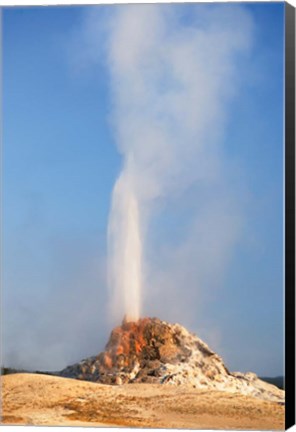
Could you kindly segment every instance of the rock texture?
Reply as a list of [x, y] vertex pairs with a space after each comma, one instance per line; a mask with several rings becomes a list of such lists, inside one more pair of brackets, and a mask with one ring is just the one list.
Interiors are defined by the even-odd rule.
[[78, 363], [70, 366], [58, 373], [60, 376], [101, 383], [119, 385], [127, 383], [150, 383], [179, 385], [186, 384], [198, 389], [218, 390], [253, 396], [262, 399], [284, 403], [285, 392], [272, 385], [261, 380], [253, 373], [230, 372], [224, 364], [222, 358], [209, 348], [201, 339], [178, 324], [170, 324], [155, 318], [143, 318], [136, 322], [129, 322], [123, 321], [122, 325], [114, 329], [106, 346], [105, 351], [96, 356], [85, 359]]

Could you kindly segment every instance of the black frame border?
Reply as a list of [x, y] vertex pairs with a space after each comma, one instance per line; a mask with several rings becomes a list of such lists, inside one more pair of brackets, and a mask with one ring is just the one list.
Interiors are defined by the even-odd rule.
[[285, 416], [285, 428], [291, 428], [295, 423], [295, 8], [288, 3], [285, 3], [285, 389], [286, 393]]

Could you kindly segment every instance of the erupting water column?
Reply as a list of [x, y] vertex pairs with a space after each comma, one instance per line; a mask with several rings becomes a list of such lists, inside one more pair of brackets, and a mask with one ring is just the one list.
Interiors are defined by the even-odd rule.
[[[110, 76], [112, 123], [116, 144], [123, 159], [123, 168], [114, 187], [108, 231], [109, 276], [112, 322], [117, 321], [125, 315], [127, 320], [138, 320], [140, 313], [140, 305], [147, 280], [154, 290], [175, 287], [177, 295], [182, 296], [180, 287], [185, 279], [189, 291], [200, 279], [212, 285], [212, 263], [223, 261], [230, 253], [239, 230], [240, 211], [235, 200], [236, 190], [230, 188], [227, 159], [223, 152], [224, 141], [223, 136], [229, 101], [235, 95], [239, 61], [244, 51], [248, 52], [252, 39], [252, 20], [247, 10], [229, 5], [210, 8], [195, 6], [190, 9], [191, 19], [185, 19], [181, 9], [172, 5], [128, 5], [114, 9], [106, 26], [99, 22], [98, 27], [107, 30], [106, 46], [108, 50], [107, 60]], [[164, 203], [164, 209], [183, 201], [189, 210], [188, 226], [179, 239], [177, 249], [172, 251], [163, 248], [163, 262], [172, 267], [172, 272], [163, 275], [156, 262], [147, 262], [142, 257], [153, 257], [150, 240], [146, 235], [153, 212], [162, 210], [156, 203]], [[227, 215], [227, 228], [214, 236], [217, 224]], [[213, 257], [208, 254], [208, 242], [213, 240], [216, 246]], [[194, 256], [199, 257], [200, 270], [196, 271]], [[179, 217], [177, 207], [171, 218]], [[190, 203], [193, 198], [198, 206]], [[186, 235], [190, 228], [192, 235]], [[176, 261], [178, 270], [173, 268]], [[181, 194], [185, 197], [178, 201]], [[161, 298], [166, 298], [164, 291]]]
[[[140, 315], [140, 302], [142, 263], [142, 248], [140, 230], [140, 222], [139, 207], [135, 189], [132, 179], [131, 173], [125, 169], [121, 173], [115, 184], [113, 191], [111, 211], [109, 220], [108, 235], [109, 283], [114, 295], [117, 299], [117, 308], [116, 312], [123, 307], [126, 321], [135, 321], [139, 319]], [[119, 303], [123, 301], [123, 305]]]

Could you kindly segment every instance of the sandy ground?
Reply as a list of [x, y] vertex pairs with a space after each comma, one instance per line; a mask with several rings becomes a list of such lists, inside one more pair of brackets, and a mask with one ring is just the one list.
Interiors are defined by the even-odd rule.
[[204, 391], [182, 386], [139, 384], [116, 386], [110, 386], [64, 378], [35, 374], [14, 374], [1, 377], [2, 403], [2, 424], [80, 426], [116, 426], [164, 428], [213, 429], [242, 429], [269, 430], [284, 429], [284, 406], [274, 402], [269, 402], [241, 395], [215, 391]]

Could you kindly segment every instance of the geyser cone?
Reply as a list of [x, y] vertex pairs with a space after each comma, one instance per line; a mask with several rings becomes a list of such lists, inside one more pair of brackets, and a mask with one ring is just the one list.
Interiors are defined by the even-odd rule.
[[62, 371], [60, 375], [108, 384], [139, 383], [151, 383], [179, 385], [189, 385], [194, 388], [225, 391], [234, 393], [236, 392], [278, 402], [284, 402], [285, 392], [257, 378], [254, 373], [229, 372], [221, 357], [212, 350], [201, 339], [178, 324], [170, 324], [155, 318], [143, 318], [133, 322], [123, 321], [122, 325], [113, 329], [104, 351], [97, 356], [85, 360]]

